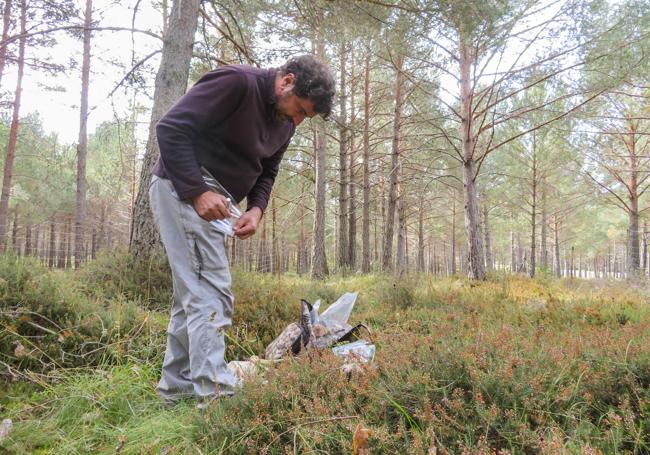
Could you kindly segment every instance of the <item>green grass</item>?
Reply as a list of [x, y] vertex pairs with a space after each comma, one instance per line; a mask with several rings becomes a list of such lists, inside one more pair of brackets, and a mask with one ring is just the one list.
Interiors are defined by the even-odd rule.
[[[336, 277], [323, 281], [239, 272], [234, 273], [235, 313], [227, 356], [232, 360], [263, 353], [263, 347], [299, 314], [299, 299], [323, 299], [323, 309], [345, 291], [360, 292], [351, 322], [364, 321], [371, 326], [378, 353], [374, 363], [351, 377], [340, 372], [338, 360], [328, 352], [283, 361], [267, 372], [265, 382], [252, 380], [236, 398], [221, 401], [201, 413], [188, 401], [168, 410], [160, 405], [154, 391], [163, 349], [166, 310], [155, 311], [151, 287], [143, 283], [141, 293], [131, 281], [140, 271], [119, 275], [119, 267], [109, 262], [93, 265], [103, 281], [82, 279], [77, 286], [71, 274], [43, 271], [29, 279], [46, 289], [29, 291], [13, 271], [0, 276], [13, 293], [12, 301], [46, 308], [47, 291], [75, 302], [70, 311], [82, 314], [89, 305], [101, 302], [100, 323], [87, 324], [50, 301], [57, 324], [77, 323], [73, 331], [100, 344], [102, 355], [85, 357], [85, 363], [59, 367], [13, 358], [13, 345], [5, 342], [1, 356], [21, 376], [0, 395], [3, 417], [13, 418], [16, 426], [9, 439], [0, 444], [0, 452], [57, 454], [114, 453], [222, 454], [351, 453], [353, 432], [358, 423], [372, 430], [370, 453], [426, 454], [432, 446], [440, 453], [583, 453], [588, 447], [603, 453], [650, 453], [650, 308], [647, 288], [641, 285], [496, 276], [478, 285], [459, 278], [440, 279], [417, 275], [396, 281], [383, 275]], [[164, 284], [165, 270], [151, 269], [147, 272]], [[161, 300], [169, 290], [158, 287], [155, 291]], [[40, 376], [27, 373], [27, 365], [34, 365]]]

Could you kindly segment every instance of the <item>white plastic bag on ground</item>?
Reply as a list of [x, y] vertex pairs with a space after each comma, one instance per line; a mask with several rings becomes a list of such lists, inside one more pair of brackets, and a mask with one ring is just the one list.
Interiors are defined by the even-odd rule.
[[325, 320], [337, 322], [341, 324], [346, 324], [349, 318], [359, 293], [354, 293], [345, 293], [335, 302], [326, 309], [319, 317], [321, 320]]

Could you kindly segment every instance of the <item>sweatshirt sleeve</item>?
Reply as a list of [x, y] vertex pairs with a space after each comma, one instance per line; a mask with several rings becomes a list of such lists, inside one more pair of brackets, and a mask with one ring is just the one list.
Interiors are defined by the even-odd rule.
[[248, 89], [247, 76], [236, 71], [224, 72], [218, 74], [210, 73], [198, 82], [161, 118], [156, 127], [157, 138], [160, 150], [160, 158], [164, 166], [165, 171], [181, 200], [197, 196], [209, 190], [208, 186], [204, 183], [193, 145], [195, 138], [204, 130], [223, 121], [237, 109]]
[[267, 207], [273, 185], [279, 170], [279, 166], [283, 156], [290, 142], [291, 137], [276, 153], [262, 161], [263, 168], [262, 172], [257, 179], [255, 184], [247, 196], [247, 211], [254, 207], [259, 207], [264, 212]]

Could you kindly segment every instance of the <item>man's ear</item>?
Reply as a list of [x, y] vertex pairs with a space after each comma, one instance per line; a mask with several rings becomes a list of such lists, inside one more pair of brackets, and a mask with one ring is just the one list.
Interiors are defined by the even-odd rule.
[[295, 78], [294, 74], [292, 73], [288, 73], [282, 77], [282, 87], [283, 89], [288, 88], [292, 88], [294, 84]]

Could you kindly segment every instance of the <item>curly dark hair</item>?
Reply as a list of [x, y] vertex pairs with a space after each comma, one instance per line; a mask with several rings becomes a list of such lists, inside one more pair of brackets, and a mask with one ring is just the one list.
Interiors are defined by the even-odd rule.
[[290, 73], [293, 74], [295, 79], [293, 93], [301, 98], [307, 98], [312, 101], [315, 111], [320, 114], [323, 118], [327, 119], [331, 113], [335, 92], [335, 81], [328, 67], [320, 60], [312, 55], [302, 55], [290, 59], [279, 70], [282, 76]]

